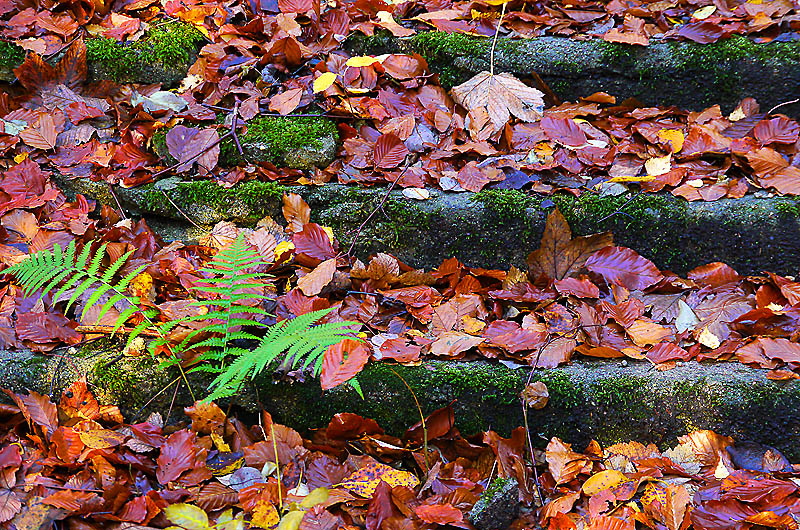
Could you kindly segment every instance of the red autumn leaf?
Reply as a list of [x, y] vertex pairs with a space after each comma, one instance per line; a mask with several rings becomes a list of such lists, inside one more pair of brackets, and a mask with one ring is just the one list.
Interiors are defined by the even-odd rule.
[[631, 290], [642, 290], [661, 280], [663, 276], [653, 263], [630, 249], [623, 247], [606, 247], [595, 253], [586, 260], [586, 268], [593, 272], [603, 276], [608, 283], [621, 286]]
[[304, 13], [314, 8], [314, 0], [278, 0], [278, 7], [282, 13]]
[[180, 430], [170, 435], [161, 447], [159, 456], [157, 462], [156, 477], [161, 485], [165, 485], [176, 480], [185, 472], [191, 470], [194, 466], [197, 447], [194, 445], [196, 440], [196, 434], [187, 430]]
[[717, 262], [701, 266], [694, 269], [688, 273], [688, 278], [699, 283], [713, 287], [718, 287], [725, 284], [739, 280], [740, 276], [736, 271], [725, 263]]
[[574, 120], [566, 118], [555, 118], [548, 116], [544, 116], [539, 124], [550, 139], [566, 146], [577, 147], [584, 145], [587, 139], [586, 135]]
[[709, 21], [695, 21], [681, 26], [675, 31], [675, 35], [696, 42], [703, 44], [707, 44], [717, 42], [726, 32], [718, 25]]
[[373, 159], [376, 168], [389, 169], [399, 166], [410, 152], [400, 138], [392, 132], [379, 137], [375, 144], [373, 152]]
[[599, 288], [588, 279], [584, 278], [580, 279], [576, 278], [564, 278], [566, 279], [556, 281], [554, 284], [555, 289], [562, 294], [570, 294], [582, 298], [595, 298], [599, 297]]
[[58, 428], [58, 415], [56, 405], [51, 402], [48, 396], [40, 394], [34, 391], [30, 391], [28, 395], [21, 395], [17, 397], [24, 406], [23, 415], [32, 422], [44, 427], [50, 433]]
[[321, 385], [323, 390], [328, 390], [350, 380], [360, 372], [368, 360], [372, 350], [363, 342], [350, 339], [346, 339], [338, 344], [329, 347], [325, 352], [321, 371]]
[[463, 513], [452, 505], [448, 503], [446, 504], [423, 505], [415, 508], [415, 512], [418, 517], [427, 523], [443, 525], [462, 523], [463, 519]]
[[293, 236], [293, 241], [297, 254], [303, 254], [314, 259], [325, 260], [335, 257], [336, 253], [334, 249], [330, 238], [328, 234], [320, 225], [313, 223], [307, 223], [300, 232], [296, 232]]
[[655, 363], [659, 363], [674, 360], [687, 360], [690, 358], [690, 354], [685, 350], [676, 344], [671, 342], [662, 342], [653, 346], [647, 354], [648, 359]]
[[73, 329], [74, 323], [64, 316], [59, 314], [43, 312], [28, 312], [18, 315], [16, 326], [17, 334], [20, 339], [42, 344], [50, 343], [59, 340], [69, 344], [74, 344], [80, 341], [82, 335]]
[[791, 144], [797, 141], [800, 134], [800, 125], [795, 121], [782, 116], [766, 120], [762, 120], [757, 123], [753, 131], [756, 139], [764, 145], [772, 143]]

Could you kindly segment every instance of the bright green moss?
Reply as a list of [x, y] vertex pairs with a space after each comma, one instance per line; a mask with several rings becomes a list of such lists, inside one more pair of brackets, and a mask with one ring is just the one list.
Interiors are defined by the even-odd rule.
[[[242, 222], [254, 222], [266, 215], [272, 215], [278, 211], [285, 189], [282, 185], [273, 182], [251, 181], [239, 184], [231, 188], [225, 188], [212, 181], [198, 181], [179, 182], [175, 187], [166, 191], [170, 198], [184, 209], [191, 211], [197, 208], [201, 211], [222, 212], [235, 216], [242, 214], [245, 218]], [[172, 211], [174, 207], [159, 189], [152, 188], [147, 191], [143, 201], [151, 212]]]
[[172, 68], [180, 64], [187, 64], [203, 39], [203, 35], [193, 25], [178, 21], [167, 21], [152, 25], [143, 38], [133, 42], [123, 43], [104, 37], [91, 38], [86, 41], [88, 63], [102, 63], [105, 71], [117, 80], [137, 75], [142, 66], [156, 65]]
[[[307, 117], [292, 117], [263, 116], [255, 118], [247, 123], [247, 132], [238, 138], [245, 152], [252, 151], [255, 147], [249, 147], [245, 149], [245, 145], [258, 146], [258, 152], [268, 152], [268, 159], [258, 160], [281, 164], [288, 153], [304, 147], [322, 147], [322, 138], [334, 135], [338, 138], [338, 133], [335, 123], [331, 120], [325, 118]], [[235, 165], [241, 162], [241, 157], [233, 140], [227, 140], [221, 143], [220, 162], [225, 165]]]
[[24, 61], [25, 55], [24, 49], [12, 43], [0, 41], [0, 67], [3, 67], [7, 69], [12, 69], [20, 65]]

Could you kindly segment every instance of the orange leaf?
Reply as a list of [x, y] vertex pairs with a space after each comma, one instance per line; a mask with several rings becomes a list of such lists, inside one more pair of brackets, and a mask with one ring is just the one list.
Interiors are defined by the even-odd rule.
[[323, 390], [327, 390], [339, 385], [355, 377], [363, 368], [369, 358], [371, 351], [364, 342], [348, 339], [330, 347], [325, 351], [321, 372], [321, 385]]

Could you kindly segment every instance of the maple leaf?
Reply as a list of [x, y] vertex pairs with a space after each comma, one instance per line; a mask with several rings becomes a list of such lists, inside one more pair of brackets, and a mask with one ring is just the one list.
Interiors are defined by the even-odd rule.
[[550, 279], [561, 280], [579, 271], [584, 265], [589, 257], [597, 251], [605, 247], [613, 246], [613, 235], [609, 232], [573, 238], [570, 228], [563, 215], [558, 209], [554, 209], [548, 216], [540, 248], [529, 255], [527, 261], [529, 268], [529, 274], [533, 279], [543, 275]]
[[451, 93], [456, 101], [467, 110], [471, 112], [478, 109], [485, 109], [495, 131], [502, 129], [508, 122], [512, 115], [523, 121], [534, 122], [541, 118], [544, 106], [543, 93], [537, 89], [527, 86], [511, 74], [505, 73], [493, 74], [488, 71], [483, 71], [464, 83], [453, 88]]

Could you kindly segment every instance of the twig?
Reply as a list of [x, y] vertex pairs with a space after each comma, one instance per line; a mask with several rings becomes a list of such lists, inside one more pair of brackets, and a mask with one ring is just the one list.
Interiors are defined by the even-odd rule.
[[640, 191], [635, 194], [616, 210], [613, 212], [605, 216], [597, 221], [598, 223], [606, 220], [618, 214], [622, 214], [631, 216], [622, 211], [625, 208], [632, 202], [642, 194], [642, 191]]
[[146, 402], [134, 415], [131, 421], [131, 423], [142, 413], [147, 406], [151, 403], [161, 394], [165, 391], [171, 386], [177, 382], [181, 381], [181, 377], [179, 376], [169, 383]]
[[391, 192], [410, 166], [412, 158], [408, 157], [405, 165], [398, 175], [388, 188], [381, 201], [361, 224], [357, 229], [347, 253], [345, 254], [348, 258], [352, 256], [352, 252], [361, 233], [366, 225], [378, 211], [382, 209], [383, 206], [388, 199]]
[[238, 125], [238, 115], [239, 107], [240, 103], [237, 97], [233, 111], [233, 115], [232, 124], [230, 130], [232, 136], [235, 144], [240, 155], [241, 155], [245, 162], [249, 164], [249, 162], [240, 144], [236, 130]]
[[767, 113], [767, 115], [771, 114], [780, 107], [800, 102], [800, 98], [797, 98], [792, 100], [781, 103], [777, 105], [770, 109]]
[[123, 219], [127, 219], [127, 217], [121, 204], [119, 199], [114, 190], [112, 184], [107, 182], [107, 185], [110, 193], [114, 199], [118, 207], [120, 214]]

